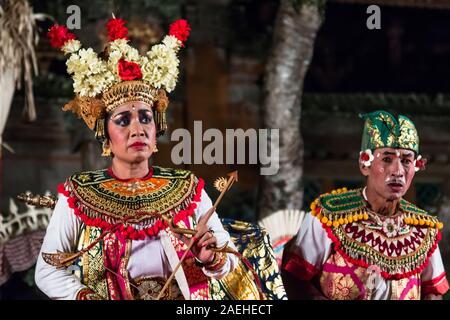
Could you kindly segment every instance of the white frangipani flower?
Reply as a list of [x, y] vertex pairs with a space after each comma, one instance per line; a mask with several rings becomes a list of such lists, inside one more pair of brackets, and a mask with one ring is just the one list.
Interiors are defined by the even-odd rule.
[[71, 39], [66, 42], [62, 48], [61, 48], [64, 53], [64, 54], [75, 53], [79, 51], [81, 47], [81, 43], [80, 41], [75, 39]]
[[414, 166], [415, 172], [417, 172], [423, 168], [424, 167], [422, 157], [423, 156], [419, 155], [418, 156], [414, 161]]
[[362, 150], [360, 153], [359, 161], [366, 167], [370, 167], [372, 162], [374, 159], [374, 157], [372, 153], [371, 149], [368, 149], [363, 152]]
[[182, 42], [175, 37], [168, 35], [170, 36], [165, 36], [162, 42], [167, 48], [176, 51], [174, 52], [178, 52], [182, 44]]
[[113, 85], [122, 81], [119, 75], [118, 64], [121, 59], [131, 62], [137, 63], [140, 67], [143, 76], [142, 80], [145, 81], [157, 89], [164, 88], [167, 92], [171, 92], [175, 88], [179, 72], [178, 68], [180, 63], [177, 54], [182, 45], [181, 41], [173, 36], [166, 36], [163, 40], [161, 44], [154, 45], [151, 49], [145, 56], [140, 56], [138, 50], [132, 47], [128, 44], [128, 40], [122, 39], [118, 39], [109, 43], [108, 60], [106, 61], [98, 57], [92, 48], [82, 49], [81, 44], [78, 40], [72, 40], [68, 41], [64, 48], [64, 52], [72, 54], [66, 63], [68, 73], [72, 75], [74, 81], [73, 86], [75, 92], [82, 96], [94, 97], [100, 94]]

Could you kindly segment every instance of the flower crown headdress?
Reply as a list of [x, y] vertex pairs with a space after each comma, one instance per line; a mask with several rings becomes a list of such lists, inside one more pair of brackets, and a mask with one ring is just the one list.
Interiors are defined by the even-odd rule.
[[129, 45], [128, 31], [125, 26], [126, 20], [113, 17], [106, 25], [108, 33], [108, 43], [106, 49], [100, 54], [95, 53], [92, 48], [85, 49], [81, 47], [81, 43], [65, 26], [55, 25], [49, 29], [48, 35], [52, 46], [61, 50], [69, 57], [66, 63], [68, 73], [72, 76], [75, 98], [63, 107], [64, 111], [71, 110], [83, 119], [89, 128], [95, 131], [97, 140], [104, 143], [106, 139], [104, 128], [106, 115], [122, 103], [133, 101], [141, 101], [150, 105], [154, 111], [158, 134], [162, 134], [167, 128], [166, 117], [165, 113], [168, 105], [168, 99], [166, 93], [171, 92], [175, 88], [179, 72], [178, 68], [179, 64], [177, 53], [187, 39], [191, 29], [186, 20], [180, 19], [170, 25], [169, 34], [165, 36], [161, 43], [154, 45], [145, 55], [141, 56], [138, 50]]

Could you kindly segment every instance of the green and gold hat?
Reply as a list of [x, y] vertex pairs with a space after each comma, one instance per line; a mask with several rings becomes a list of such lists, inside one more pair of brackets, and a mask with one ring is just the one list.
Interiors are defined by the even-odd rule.
[[394, 148], [409, 149], [413, 151], [418, 155], [419, 153], [419, 139], [417, 131], [413, 122], [408, 117], [401, 115], [397, 118], [388, 112], [380, 110], [371, 113], [361, 114], [360, 117], [365, 120], [361, 148], [361, 152], [369, 149], [373, 151], [378, 148]]

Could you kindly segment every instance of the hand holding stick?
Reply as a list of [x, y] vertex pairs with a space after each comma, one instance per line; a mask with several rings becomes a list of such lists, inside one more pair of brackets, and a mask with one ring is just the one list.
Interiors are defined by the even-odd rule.
[[[222, 199], [224, 195], [231, 187], [234, 182], [238, 180], [238, 175], [237, 170], [228, 174], [229, 178], [226, 180], [223, 178], [216, 180], [215, 186], [221, 193], [217, 199], [214, 204], [207, 212], [201, 222], [201, 223], [206, 225], [208, 221], [216, 209]], [[161, 290], [157, 298], [158, 301], [161, 298], [165, 290], [166, 290], [173, 279], [176, 273], [182, 264], [187, 255], [187, 253], [191, 250], [194, 243], [199, 239], [194, 235], [191, 239], [187, 248], [183, 255], [174, 269], [171, 274], [163, 288]]]

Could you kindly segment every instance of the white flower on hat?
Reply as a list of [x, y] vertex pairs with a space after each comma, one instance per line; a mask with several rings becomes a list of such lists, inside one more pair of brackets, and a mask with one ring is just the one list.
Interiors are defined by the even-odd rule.
[[359, 161], [366, 167], [370, 167], [372, 162], [374, 159], [374, 157], [372, 153], [371, 149], [368, 149], [363, 152], [362, 150], [360, 153]]
[[169, 35], [164, 38], [161, 44], [152, 46], [145, 56], [141, 56], [138, 50], [129, 45], [128, 30], [124, 25], [126, 21], [114, 17], [107, 22], [109, 44], [106, 53], [108, 61], [103, 60], [104, 55], [100, 56], [95, 53], [92, 48], [83, 49], [79, 40], [64, 26], [55, 25], [49, 30], [48, 34], [52, 46], [61, 50], [70, 56], [66, 63], [68, 73], [72, 76], [74, 92], [83, 97], [96, 97], [117, 83], [130, 80], [127, 75], [124, 79], [120, 74], [120, 66], [126, 65], [133, 66], [133, 70], [136, 74], [131, 76], [131, 78], [145, 81], [156, 89], [162, 88], [167, 92], [174, 91], [179, 72], [178, 68], [180, 63], [177, 54], [187, 39], [191, 29], [187, 21], [182, 19], [176, 21], [170, 25]]
[[415, 172], [418, 172], [419, 170], [423, 170], [425, 169], [426, 159], [422, 159], [422, 157], [423, 156], [419, 155], [418, 156], [414, 161], [414, 166]]
[[[149, 82], [156, 88], [165, 88], [166, 92], [171, 92], [175, 87], [179, 71], [178, 68], [179, 64], [179, 60], [174, 50], [166, 45], [163, 40], [163, 44], [154, 45], [148, 53], [147, 51], [147, 57], [142, 58], [142, 67], [143, 79]], [[171, 40], [168, 44], [172, 44]], [[171, 37], [169, 35], [165, 38]]]
[[61, 49], [64, 53], [64, 54], [75, 53], [79, 51], [81, 47], [81, 43], [79, 40], [73, 39], [66, 42]]
[[175, 37], [173, 36], [167, 36], [163, 39], [162, 43], [168, 47], [168, 48], [176, 51], [177, 52], [180, 48], [182, 44], [182, 42]]

